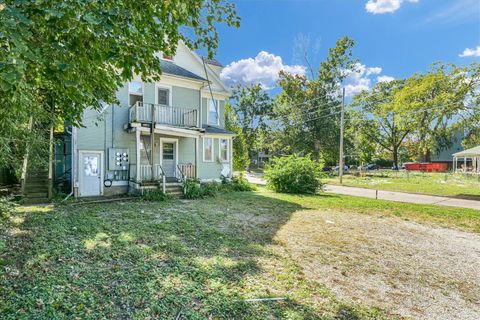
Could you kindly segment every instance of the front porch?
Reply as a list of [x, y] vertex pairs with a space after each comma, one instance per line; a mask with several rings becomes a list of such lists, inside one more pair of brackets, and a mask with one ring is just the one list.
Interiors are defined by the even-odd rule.
[[152, 136], [151, 130], [144, 127], [131, 128], [136, 137], [135, 149], [137, 162], [130, 165], [129, 170], [130, 174], [129, 178], [131, 189], [136, 190], [140, 190], [160, 188], [165, 192], [171, 187], [181, 185], [187, 178], [198, 178], [198, 153], [197, 149], [198, 141], [198, 136], [183, 135], [155, 128]]

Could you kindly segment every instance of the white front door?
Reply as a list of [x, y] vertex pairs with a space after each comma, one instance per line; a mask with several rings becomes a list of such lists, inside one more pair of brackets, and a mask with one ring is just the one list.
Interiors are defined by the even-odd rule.
[[176, 169], [177, 161], [176, 156], [177, 150], [177, 145], [176, 141], [172, 140], [165, 140], [167, 141], [162, 141], [161, 146], [161, 164], [167, 178], [168, 177], [176, 177]]
[[101, 176], [102, 156], [101, 152], [81, 152], [81, 168], [80, 172], [81, 176], [80, 183], [80, 196], [99, 196], [101, 193]]

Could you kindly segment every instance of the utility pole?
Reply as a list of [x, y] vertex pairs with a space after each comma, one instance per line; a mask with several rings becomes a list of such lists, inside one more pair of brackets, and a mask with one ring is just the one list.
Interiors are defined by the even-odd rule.
[[341, 116], [340, 138], [339, 157], [339, 181], [341, 185], [343, 182], [344, 160], [344, 119], [345, 99], [345, 88], [343, 88], [342, 95]]

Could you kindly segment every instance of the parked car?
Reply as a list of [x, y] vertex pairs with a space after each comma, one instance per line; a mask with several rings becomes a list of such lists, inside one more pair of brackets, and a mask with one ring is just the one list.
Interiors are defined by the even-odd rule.
[[367, 164], [362, 168], [367, 171], [372, 170], [376, 170], [380, 169], [380, 166], [376, 164]]
[[[346, 164], [344, 167], [344, 172], [348, 172], [349, 168]], [[332, 169], [337, 172], [339, 171], [339, 166], [337, 166]]]

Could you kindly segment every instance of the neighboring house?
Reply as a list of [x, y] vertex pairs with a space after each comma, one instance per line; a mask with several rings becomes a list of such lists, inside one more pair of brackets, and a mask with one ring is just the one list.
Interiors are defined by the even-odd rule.
[[458, 130], [456, 133], [451, 146], [431, 156], [431, 162], [438, 163], [447, 163], [449, 168], [453, 168], [453, 165], [452, 154], [456, 153], [462, 150], [463, 150], [462, 144], [461, 143], [465, 136], [465, 134], [463, 130]]
[[[162, 56], [162, 75], [160, 81], [144, 83], [138, 78], [124, 85], [116, 94], [120, 105], [107, 105], [101, 113], [90, 109], [85, 111], [83, 118], [84, 127], [71, 129], [72, 150], [71, 155], [72, 164], [73, 190], [75, 196], [90, 196], [109, 195], [140, 191], [147, 188], [161, 188], [169, 184], [176, 184], [188, 177], [203, 180], [218, 180], [223, 176], [232, 176], [232, 140], [235, 134], [224, 129], [225, 121], [224, 104], [231, 94], [230, 90], [221, 82], [219, 76], [222, 66], [215, 60], [203, 59], [180, 42], [176, 55], [172, 57]], [[56, 176], [62, 176], [62, 172], [57, 172]]]

